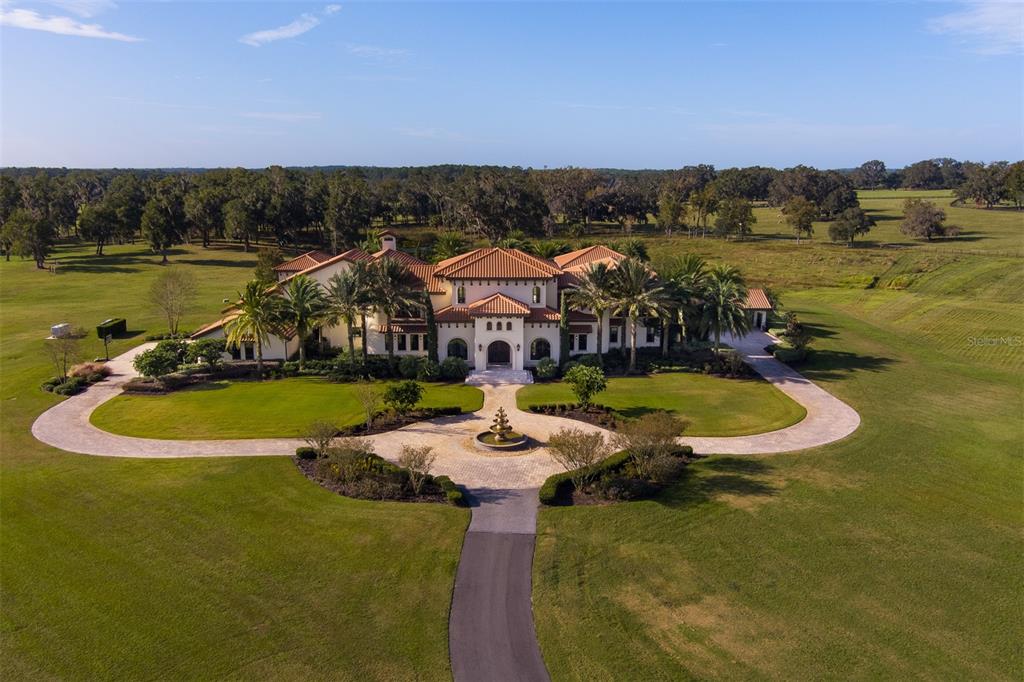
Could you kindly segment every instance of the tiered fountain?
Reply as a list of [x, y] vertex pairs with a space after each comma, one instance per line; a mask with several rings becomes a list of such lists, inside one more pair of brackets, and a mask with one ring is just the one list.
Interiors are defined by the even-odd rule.
[[504, 407], [500, 407], [488, 431], [479, 433], [476, 437], [477, 442], [484, 447], [497, 450], [509, 450], [518, 448], [525, 444], [528, 439], [525, 435], [515, 432], [509, 423]]

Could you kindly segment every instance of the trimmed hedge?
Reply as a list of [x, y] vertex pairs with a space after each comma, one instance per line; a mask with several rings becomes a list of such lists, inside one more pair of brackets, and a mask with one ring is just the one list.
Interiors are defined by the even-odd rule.
[[[574, 488], [571, 477], [571, 472], [569, 471], [549, 476], [539, 490], [539, 499], [541, 504], [549, 506], [557, 505], [570, 498]], [[603, 460], [591, 468], [591, 478], [600, 478], [603, 474], [616, 472], [624, 467], [630, 460], [629, 451], [620, 451]], [[693, 455], [693, 449], [689, 446], [680, 446], [673, 455], [677, 457], [687, 457]]]
[[111, 318], [96, 326], [96, 330], [98, 338], [103, 339], [107, 335], [115, 336], [122, 335], [127, 333], [127, 326], [125, 318]]

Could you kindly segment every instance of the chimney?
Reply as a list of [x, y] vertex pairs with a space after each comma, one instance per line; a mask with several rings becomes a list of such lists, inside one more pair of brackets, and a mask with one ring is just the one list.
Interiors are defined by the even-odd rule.
[[380, 233], [381, 245], [381, 250], [385, 251], [396, 250], [397, 246], [397, 237], [392, 231], [384, 231]]

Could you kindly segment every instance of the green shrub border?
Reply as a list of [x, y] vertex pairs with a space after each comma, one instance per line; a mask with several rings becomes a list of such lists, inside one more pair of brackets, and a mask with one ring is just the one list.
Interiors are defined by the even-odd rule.
[[[542, 485], [538, 493], [541, 504], [548, 506], [564, 505], [569, 500], [574, 489], [571, 476], [573, 472], [568, 471], [549, 476]], [[591, 467], [591, 478], [598, 478], [607, 473], [613, 473], [621, 469], [629, 462], [630, 458], [628, 451], [619, 451]], [[693, 449], [689, 446], [680, 446], [674, 453], [676, 457], [688, 457], [693, 455]]]

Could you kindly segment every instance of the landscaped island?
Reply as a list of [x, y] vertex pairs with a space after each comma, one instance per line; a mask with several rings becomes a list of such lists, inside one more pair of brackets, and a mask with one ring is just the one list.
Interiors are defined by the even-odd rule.
[[[610, 408], [625, 418], [633, 418], [659, 409], [674, 413], [688, 424], [685, 434], [695, 436], [740, 436], [773, 431], [799, 422], [806, 414], [805, 409], [762, 379], [729, 379], [688, 372], [668, 372], [645, 376], [608, 378], [607, 389], [593, 399], [599, 403]], [[568, 384], [559, 382], [533, 384], [520, 389], [517, 394], [517, 406], [525, 411], [532, 405], [576, 402]]]
[[[100, 406], [90, 418], [94, 425], [109, 432], [138, 437], [170, 439], [212, 439], [300, 437], [312, 421], [325, 420], [343, 428], [361, 423], [365, 417], [355, 392], [358, 383], [333, 383], [318, 377], [299, 377], [272, 381], [215, 382], [165, 395], [121, 395]], [[458, 406], [465, 412], [474, 412], [482, 407], [483, 395], [479, 389], [462, 384], [442, 384], [427, 383], [419, 407], [439, 407]]]

